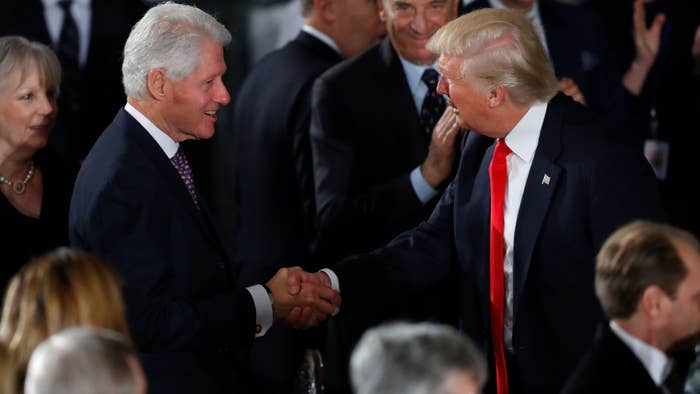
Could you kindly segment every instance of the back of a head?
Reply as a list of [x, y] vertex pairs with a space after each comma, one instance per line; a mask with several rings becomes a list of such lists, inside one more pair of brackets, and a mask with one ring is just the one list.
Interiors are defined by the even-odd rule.
[[620, 228], [608, 238], [597, 255], [595, 282], [596, 293], [606, 315], [610, 319], [630, 317], [635, 311], [644, 290], [651, 285], [657, 285], [668, 295], [673, 298], [680, 283], [687, 274], [687, 270], [678, 252], [677, 243], [682, 242], [700, 252], [700, 244], [696, 238], [688, 232], [669, 225], [644, 221], [635, 221]]
[[448, 23], [436, 32], [426, 47], [434, 53], [463, 58], [462, 75], [473, 77], [483, 91], [488, 91], [498, 86], [503, 86], [508, 90], [514, 102], [522, 106], [529, 106], [536, 102], [545, 102], [552, 98], [558, 90], [558, 82], [551, 62], [531, 22], [519, 12], [507, 9], [499, 9], [485, 8], [468, 13]]
[[68, 327], [84, 325], [110, 329], [128, 335], [127, 326], [121, 293], [116, 275], [105, 263], [95, 256], [85, 252], [67, 248], [59, 248], [27, 263], [11, 280], [6, 293], [0, 324], [0, 340], [7, 342], [15, 356], [18, 371], [22, 376], [31, 353], [38, 344], [50, 335]]
[[228, 30], [212, 16], [193, 6], [167, 2], [153, 7], [135, 24], [125, 44], [122, 68], [123, 80], [126, 95], [141, 100], [148, 99], [147, 78], [149, 71], [156, 68], [166, 68], [168, 77], [177, 80], [182, 80], [194, 70], [199, 60], [202, 43], [206, 38], [225, 46], [231, 42], [231, 36]]
[[447, 380], [454, 374], [467, 374], [481, 388], [486, 380], [486, 367], [482, 356], [468, 338], [451, 327], [430, 323], [391, 323], [368, 330], [358, 343], [352, 354], [350, 365], [351, 380], [356, 394], [445, 394]]
[[24, 388], [25, 394], [59, 394], [92, 393], [115, 394], [145, 394], [145, 381], [140, 381], [143, 377], [140, 367], [136, 366], [137, 361], [135, 350], [127, 338], [114, 331], [81, 327], [68, 329], [53, 335], [39, 345], [32, 355], [28, 367]]

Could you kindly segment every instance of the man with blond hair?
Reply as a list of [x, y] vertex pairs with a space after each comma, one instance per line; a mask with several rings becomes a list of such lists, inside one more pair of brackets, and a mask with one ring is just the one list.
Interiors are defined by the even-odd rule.
[[440, 55], [438, 67], [442, 74], [437, 91], [449, 97], [461, 127], [472, 129], [464, 147], [458, 173], [428, 221], [394, 239], [387, 247], [342, 261], [317, 276], [342, 288], [344, 303], [340, 313], [387, 309], [388, 303], [419, 292], [457, 272], [460, 326], [488, 356], [492, 376], [485, 392], [558, 394], [565, 380], [590, 345], [596, 326], [603, 318], [593, 290], [594, 256], [604, 241], [616, 228], [636, 218], [662, 218], [653, 172], [639, 151], [615, 143], [602, 122], [591, 112], [560, 93], [553, 68], [530, 22], [522, 14], [507, 10], [484, 9], [467, 14], [445, 25], [431, 38], [428, 48]]

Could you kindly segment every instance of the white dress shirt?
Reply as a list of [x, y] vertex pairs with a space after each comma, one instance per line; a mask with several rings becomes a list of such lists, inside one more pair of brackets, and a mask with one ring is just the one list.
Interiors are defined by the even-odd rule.
[[504, 240], [506, 250], [504, 260], [505, 307], [504, 312], [504, 342], [506, 349], [512, 352], [513, 308], [514, 280], [513, 276], [514, 242], [514, 237], [518, 214], [526, 183], [538, 143], [548, 103], [535, 103], [527, 112], [505, 138], [506, 145], [513, 151], [507, 157], [507, 180], [504, 203]]
[[[88, 52], [90, 43], [91, 23], [92, 10], [91, 9], [91, 0], [73, 0], [70, 9], [72, 17], [75, 21], [79, 36], [79, 61], [81, 66], [84, 66], [87, 60]], [[57, 49], [63, 24], [64, 16], [64, 12], [59, 4], [59, 0], [42, 0], [46, 24], [54, 49]]]
[[[253, 285], [245, 289], [250, 293], [254, 303], [256, 314], [256, 337], [264, 335], [273, 323], [273, 312], [270, 297], [265, 289], [262, 285]], [[127, 103], [124, 108], [153, 138], [164, 153], [168, 159], [172, 159], [179, 148], [179, 144], [171, 138], [155, 125], [144, 115], [131, 105]]]
[[671, 359], [662, 351], [644, 342], [630, 334], [613, 321], [610, 321], [609, 325], [612, 331], [634, 354], [640, 361], [649, 374], [652, 379], [657, 386], [661, 386], [666, 378], [670, 373], [673, 366]]

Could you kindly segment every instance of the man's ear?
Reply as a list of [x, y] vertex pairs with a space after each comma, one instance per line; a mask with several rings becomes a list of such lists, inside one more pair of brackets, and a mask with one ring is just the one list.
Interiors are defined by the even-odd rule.
[[493, 88], [489, 91], [487, 100], [489, 108], [495, 108], [499, 106], [505, 102], [508, 93], [504, 87], [499, 85]]
[[387, 11], [385, 10], [383, 2], [385, 0], [376, 0], [380, 19], [382, 22], [386, 22], [386, 13]]
[[665, 315], [667, 303], [670, 301], [670, 297], [657, 285], [651, 285], [644, 290], [640, 298], [638, 306], [639, 309], [644, 312], [651, 321], [655, 321]]
[[153, 98], [157, 100], [161, 100], [165, 98], [167, 81], [166, 72], [165, 68], [154, 68], [149, 71], [147, 78], [147, 87], [150, 94]]
[[314, 0], [314, 8], [322, 20], [326, 23], [331, 23], [338, 19], [340, 16], [336, 15], [336, 4], [334, 0]]

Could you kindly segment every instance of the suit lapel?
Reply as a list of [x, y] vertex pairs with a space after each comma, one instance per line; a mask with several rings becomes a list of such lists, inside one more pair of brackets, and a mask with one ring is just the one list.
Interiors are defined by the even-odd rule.
[[395, 118], [403, 123], [393, 124], [390, 128], [397, 131], [396, 136], [397, 149], [413, 151], [413, 157], [425, 158], [430, 141], [427, 135], [420, 129], [418, 112], [400, 59], [387, 36], [380, 44], [380, 62], [385, 76], [375, 79], [384, 85], [383, 89], [377, 90], [388, 96], [384, 102], [391, 103], [392, 108], [400, 109], [401, 116]]
[[172, 163], [157, 143], [140, 124], [123, 109], [121, 109], [116, 121], [121, 122], [125, 125], [124, 129], [128, 140], [133, 141], [135, 146], [140, 150], [146, 161], [147, 161], [156, 168], [163, 182], [169, 190], [169, 194], [172, 198], [177, 200], [181, 209], [191, 216], [193, 221], [197, 223], [203, 233], [207, 235], [214, 244], [218, 244], [228, 258], [227, 250], [213, 227], [210, 226], [209, 222], [212, 218], [207, 217], [209, 214], [204, 201], [198, 193], [198, 200], [202, 211], [197, 209], [183, 181]]
[[517, 220], [514, 237], [514, 314], [517, 315], [519, 301], [520, 301], [532, 260], [532, 255], [558, 183], [562, 170], [555, 162], [561, 150], [561, 133], [563, 110], [559, 104], [560, 100], [555, 97], [548, 105], [537, 148], [535, 153], [522, 198]]
[[[489, 265], [488, 261], [489, 245], [490, 207], [490, 192], [488, 168], [493, 154], [493, 139], [474, 133], [469, 133], [460, 165], [460, 172], [454, 180], [459, 183], [455, 197], [455, 214], [454, 221], [456, 229], [455, 233], [458, 238], [455, 242], [459, 263], [467, 275], [476, 279], [469, 281], [476, 284], [482, 316], [489, 316]], [[484, 319], [484, 323], [488, 329], [488, 319]]]

